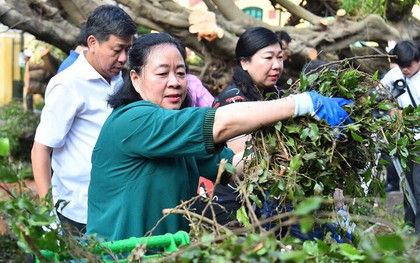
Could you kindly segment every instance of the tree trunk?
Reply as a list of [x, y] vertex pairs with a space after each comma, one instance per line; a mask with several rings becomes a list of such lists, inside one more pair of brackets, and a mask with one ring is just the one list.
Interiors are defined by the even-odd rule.
[[[340, 58], [344, 54], [351, 56], [356, 55], [348, 47], [356, 41], [370, 41], [377, 42], [379, 46], [377, 50], [384, 51], [389, 39], [397, 40], [410, 38], [419, 40], [420, 34], [419, 20], [409, 16], [415, 1], [411, 1], [407, 4], [396, 0], [387, 2], [386, 10], [393, 24], [389, 24], [381, 17], [373, 15], [357, 20], [351, 17], [341, 17], [327, 23], [323, 20], [326, 15], [334, 15], [339, 6], [339, 1], [328, 0], [307, 1], [298, 6], [287, 0], [271, 0], [272, 4], [286, 9], [296, 17], [310, 22], [312, 26], [301, 28], [287, 26], [283, 28], [268, 25], [244, 13], [235, 5], [233, 0], [205, 0], [207, 7], [216, 13], [217, 25], [224, 30], [223, 38], [217, 38], [211, 42], [204, 39], [198, 39], [197, 35], [189, 32], [190, 25], [188, 18], [191, 11], [171, 0], [145, 0], [141, 1], [127, 0], [116, 0], [127, 11], [137, 24], [154, 30], [167, 32], [184, 41], [187, 47], [196, 52], [203, 60], [203, 65], [192, 65], [191, 69], [201, 78], [211, 91], [216, 92], [222, 88], [230, 79], [232, 69], [235, 64], [234, 51], [238, 37], [247, 28], [253, 26], [264, 26], [276, 31], [284, 30], [290, 34], [293, 40], [290, 50], [296, 61], [303, 61], [308, 60], [301, 51], [308, 47], [317, 49], [322, 58], [327, 60]], [[6, 0], [0, 7], [0, 22], [12, 28], [18, 29], [31, 33], [38, 39], [53, 45], [67, 52], [74, 47], [80, 25], [85, 22], [90, 12], [99, 5], [109, 3], [101, 0], [90, 1], [78, 0], [47, 0], [43, 1], [25, 0]], [[300, 72], [302, 64], [290, 71]], [[388, 63], [383, 59], [382, 65]]]

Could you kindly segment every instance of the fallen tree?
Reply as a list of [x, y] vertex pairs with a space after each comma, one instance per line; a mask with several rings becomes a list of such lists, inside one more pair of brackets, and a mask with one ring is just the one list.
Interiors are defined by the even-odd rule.
[[[286, 68], [290, 68], [293, 77], [297, 77], [302, 68], [302, 63], [309, 60], [304, 54], [308, 47], [318, 50], [319, 58], [329, 61], [360, 55], [385, 52], [388, 40], [410, 39], [419, 39], [420, 35], [419, 21], [411, 15], [411, 11], [416, 1], [386, 1], [386, 5], [375, 5], [385, 10], [381, 15], [371, 14], [361, 16], [357, 13], [338, 12], [341, 1], [309, 1], [305, 4], [297, 5], [288, 0], [271, 0], [272, 6], [286, 10], [292, 14], [289, 24], [284, 27], [270, 26], [246, 14], [236, 6], [232, 0], [207, 0], [203, 1], [216, 18], [216, 27], [223, 31], [223, 36], [210, 39], [200, 38], [200, 34], [215, 34], [215, 32], [201, 32], [191, 33], [189, 16], [193, 12], [171, 0], [151, 0], [145, 1], [117, 0], [116, 2], [129, 13], [142, 30], [165, 31], [183, 40], [185, 44], [202, 58], [202, 64], [191, 66], [192, 71], [200, 76], [210, 89], [216, 93], [230, 80], [232, 66], [236, 63], [233, 54], [238, 36], [242, 34], [246, 28], [254, 26], [264, 26], [276, 31], [283, 30], [289, 33], [293, 40], [290, 50], [296, 63], [286, 63]], [[73, 47], [81, 24], [85, 22], [90, 12], [97, 6], [109, 2], [98, 0], [93, 1], [73, 0], [48, 0], [44, 1], [22, 0], [6, 0], [0, 7], [0, 22], [14, 29], [19, 29], [32, 34], [38, 39], [51, 44], [67, 52]], [[384, 71], [387, 67], [386, 58], [378, 61], [354, 61], [355, 66], [363, 66], [363, 70], [372, 73], [376, 70]], [[358, 41], [370, 41], [378, 43], [378, 47], [374, 50], [368, 47], [362, 48], [351, 48], [351, 44]], [[311, 26], [295, 27], [297, 20], [307, 21]]]

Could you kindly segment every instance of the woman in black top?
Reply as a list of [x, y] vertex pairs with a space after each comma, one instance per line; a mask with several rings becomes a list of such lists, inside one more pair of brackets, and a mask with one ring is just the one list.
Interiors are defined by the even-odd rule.
[[[282, 91], [276, 84], [283, 70], [283, 55], [281, 43], [276, 34], [270, 30], [262, 27], [255, 27], [247, 30], [241, 36], [238, 41], [235, 52], [238, 64], [235, 68], [231, 83], [215, 98], [212, 106], [216, 108], [235, 103], [249, 101], [257, 101], [271, 99], [277, 99], [281, 97]], [[237, 211], [242, 206], [241, 198], [238, 194], [237, 187], [232, 180], [227, 186], [217, 185], [213, 191], [212, 202], [219, 204], [213, 206], [218, 223], [225, 225], [234, 219]], [[250, 135], [243, 134], [226, 142], [228, 147], [232, 149], [235, 153], [239, 153], [245, 150], [246, 141], [251, 140]], [[257, 209], [257, 214], [264, 217], [268, 217], [276, 213], [276, 208], [280, 205], [274, 200], [269, 199], [265, 200], [263, 209]], [[304, 239], [312, 238], [302, 234], [298, 226], [294, 226], [291, 230], [292, 235]], [[206, 211], [206, 216], [211, 216], [210, 212]], [[273, 226], [267, 225], [267, 230]], [[290, 210], [291, 206], [286, 208]]]

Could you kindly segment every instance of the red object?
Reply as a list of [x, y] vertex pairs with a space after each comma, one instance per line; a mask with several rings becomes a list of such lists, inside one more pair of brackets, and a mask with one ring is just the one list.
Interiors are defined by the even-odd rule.
[[202, 195], [202, 196], [211, 198], [213, 194], [214, 183], [211, 181], [205, 178], [200, 176], [199, 181], [198, 189], [197, 190], [197, 194]]

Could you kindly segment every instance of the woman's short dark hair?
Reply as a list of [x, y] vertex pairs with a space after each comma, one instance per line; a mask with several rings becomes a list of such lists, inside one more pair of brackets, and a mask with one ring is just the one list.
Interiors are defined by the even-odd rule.
[[254, 85], [254, 83], [249, 73], [244, 70], [241, 66], [240, 61], [250, 61], [253, 55], [260, 50], [270, 45], [278, 43], [281, 46], [280, 40], [274, 32], [266, 28], [262, 27], [254, 27], [246, 30], [240, 37], [238, 41], [236, 46], [235, 53], [238, 64], [235, 68], [233, 74], [232, 81], [244, 94], [247, 98], [253, 101], [262, 100], [261, 94]]
[[[108, 99], [108, 104], [114, 109], [142, 99], [139, 93], [137, 92], [132, 84], [129, 72], [134, 69], [139, 74], [140, 74], [147, 62], [152, 49], [157, 46], [165, 44], [170, 44], [177, 48], [183, 58], [185, 64], [184, 52], [185, 54], [185, 47], [179, 40], [166, 33], [149, 33], [151, 34], [146, 34], [135, 40], [128, 53], [128, 74], [125, 74], [123, 84], [116, 93], [112, 94]], [[181, 106], [182, 109], [190, 105], [191, 101], [188, 95]]]
[[409, 67], [413, 61], [420, 61], [420, 42], [413, 40], [404, 40], [399, 42], [395, 45], [395, 46], [393, 50], [393, 54], [397, 56], [396, 60], [395, 61], [399, 67]]
[[[291, 36], [285, 31], [283, 30], [276, 32], [277, 36], [279, 37], [280, 41], [284, 40], [288, 45], [292, 40]], [[280, 44], [282, 44], [281, 41]], [[283, 49], [283, 46], [282, 47]]]

